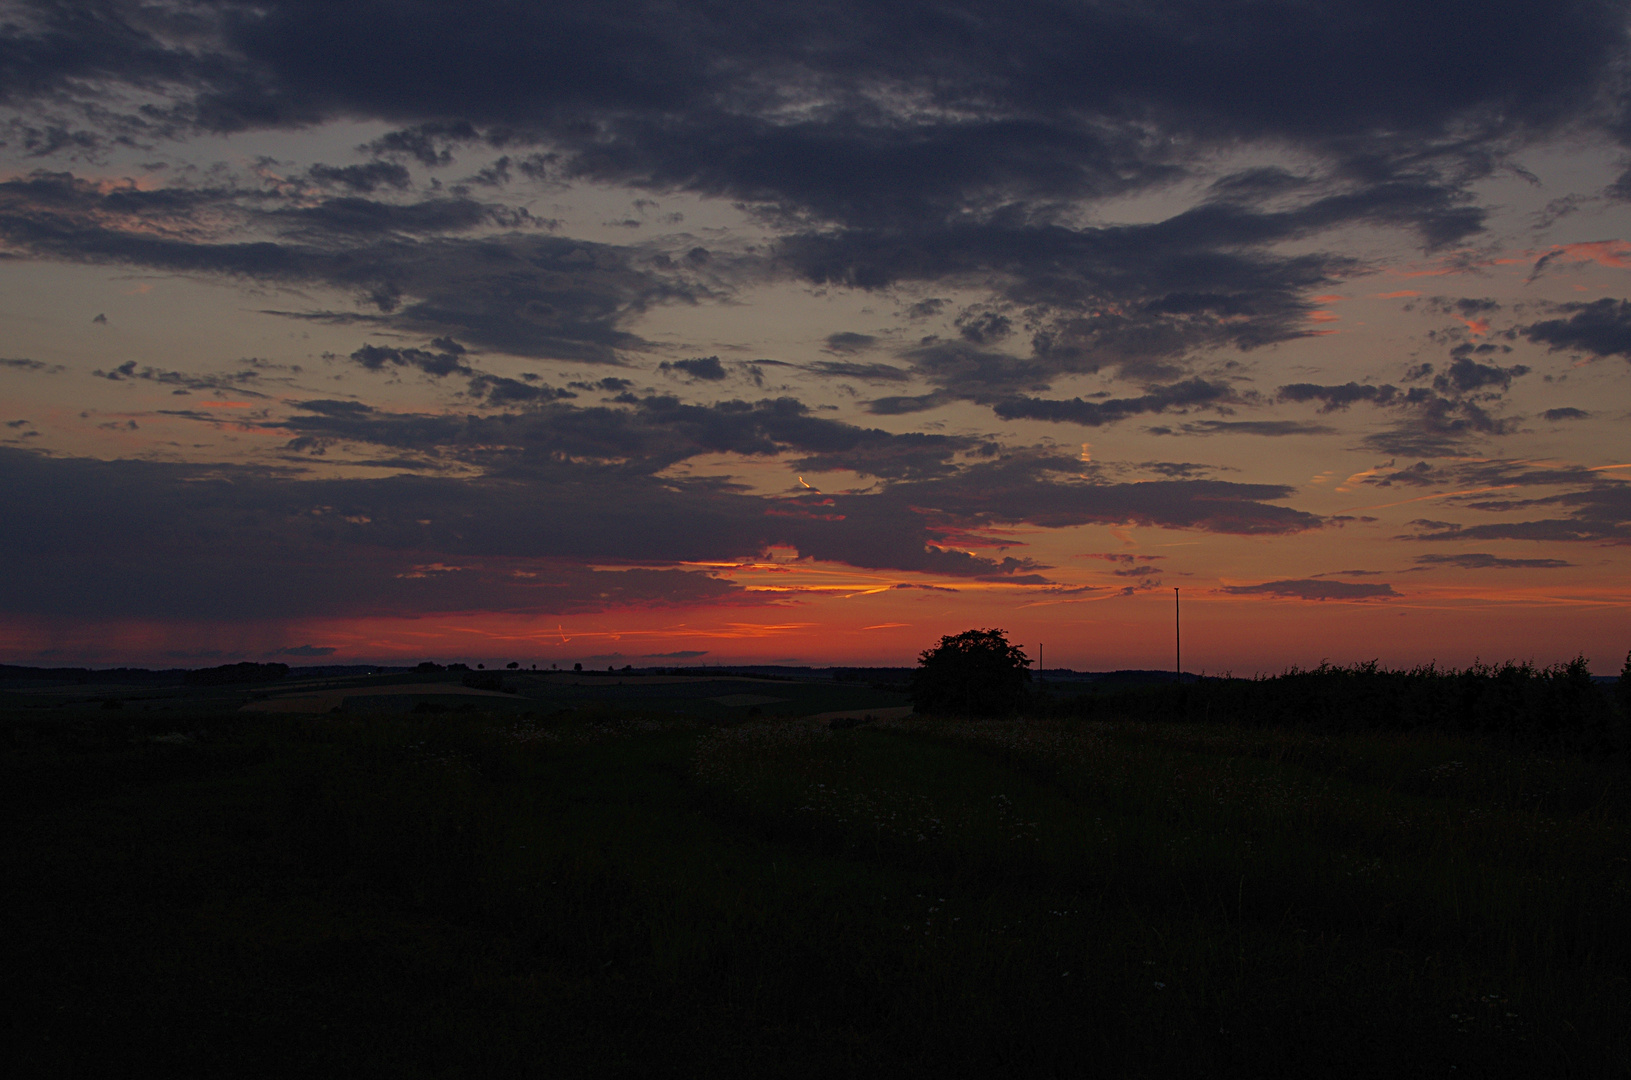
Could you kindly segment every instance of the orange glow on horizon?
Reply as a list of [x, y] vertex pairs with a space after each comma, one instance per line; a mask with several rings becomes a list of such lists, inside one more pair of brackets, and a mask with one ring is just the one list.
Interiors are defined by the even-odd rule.
[[[1165, 667], [1171, 654], [1171, 590], [1123, 589], [1124, 579], [1105, 575], [1078, 589], [974, 583], [920, 588], [803, 592], [789, 602], [758, 609], [627, 609], [569, 615], [481, 611], [413, 616], [343, 617], [234, 624], [117, 620], [98, 623], [16, 617], [0, 620], [0, 651], [9, 663], [56, 665], [92, 663], [196, 667], [245, 659], [282, 661], [295, 665], [364, 663], [411, 664], [423, 660], [537, 664], [591, 662], [636, 665], [763, 663], [905, 666], [941, 636], [977, 626], [1002, 626], [1019, 645], [1047, 640], [1051, 664], [1083, 670]], [[1631, 605], [1631, 586], [1605, 585], [1585, 569], [1546, 571], [1544, 576], [1467, 579], [1456, 567], [1397, 569], [1373, 580], [1390, 584], [1397, 594], [1380, 598], [1311, 600], [1223, 591], [1231, 585], [1258, 585], [1276, 574], [1233, 574], [1208, 581], [1183, 577], [1186, 656], [1194, 657], [1192, 669], [1276, 670], [1332, 658], [1344, 663], [1378, 656], [1391, 665], [1407, 665], [1434, 659], [1463, 666], [1475, 657], [1556, 662], [1583, 651], [1608, 672], [1623, 656], [1623, 611]], [[1309, 574], [1283, 569], [1278, 578], [1300, 580]]]

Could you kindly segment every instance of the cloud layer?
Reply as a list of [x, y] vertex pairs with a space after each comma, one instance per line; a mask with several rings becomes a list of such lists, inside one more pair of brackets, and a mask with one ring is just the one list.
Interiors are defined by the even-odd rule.
[[[1200, 573], [1237, 602], [1389, 600], [1393, 585], [1330, 580], [1318, 559], [1279, 554], [1343, 531], [1413, 577], [1580, 573], [1589, 560], [1524, 546], [1620, 547], [1631, 534], [1617, 435], [1631, 334], [1622, 224], [1631, 136], [1626, 2], [1364, 2], [815, 4], [234, 0], [18, 0], [0, 30], [0, 272], [40, 265], [63, 271], [62, 310], [20, 318], [0, 376], [19, 405], [0, 418], [0, 495], [38, 511], [0, 521], [0, 614], [222, 619], [497, 611], [547, 615], [798, 603], [798, 590], [754, 590], [727, 569], [771, 554], [915, 579], [913, 597], [994, 584], [1061, 602]], [[125, 281], [221, 289], [255, 326], [195, 342], [128, 298]], [[1070, 561], [1111, 535], [1131, 551], [1141, 530], [1194, 533], [1192, 563], [1113, 562], [1089, 582]]]

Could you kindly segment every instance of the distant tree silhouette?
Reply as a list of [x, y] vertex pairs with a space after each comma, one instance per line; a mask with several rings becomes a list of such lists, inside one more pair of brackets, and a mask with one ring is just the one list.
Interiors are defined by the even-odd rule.
[[1627, 715], [1631, 717], [1631, 652], [1628, 652], [1625, 662], [1619, 675], [1615, 689], [1618, 702], [1621, 708]]
[[942, 637], [938, 644], [920, 654], [918, 668], [912, 675], [911, 695], [919, 712], [952, 712], [982, 716], [999, 715], [1013, 711], [1023, 702], [1030, 675], [1028, 667], [1031, 662], [1020, 647], [1010, 644], [1001, 629], [976, 629]]

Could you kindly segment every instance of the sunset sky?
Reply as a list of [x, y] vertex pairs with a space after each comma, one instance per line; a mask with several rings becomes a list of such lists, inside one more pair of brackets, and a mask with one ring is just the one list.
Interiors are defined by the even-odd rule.
[[943, 634], [994, 625], [1054, 668], [1170, 667], [1174, 587], [1183, 590], [1185, 668], [1248, 673], [1321, 662], [1590, 658], [1598, 674], [1616, 673], [1631, 643], [1631, 14], [1624, 3], [1454, 2], [669, 3], [10, 0], [0, 18], [0, 662], [50, 665], [397, 662], [907, 664]]

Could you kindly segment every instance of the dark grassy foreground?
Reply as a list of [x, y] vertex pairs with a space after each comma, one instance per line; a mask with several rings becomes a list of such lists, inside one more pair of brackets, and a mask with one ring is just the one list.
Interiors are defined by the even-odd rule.
[[725, 725], [614, 714], [195, 718], [185, 736], [127, 713], [79, 718], [15, 719], [1, 743], [5, 803], [0, 934], [8, 1056], [36, 1075], [649, 1075], [653, 1074], [1127, 1076], [1611, 1076], [1631, 1073], [1631, 794], [1624, 762], [1527, 753], [1493, 741], [1441, 733], [1317, 734], [1234, 727], [1073, 720], [901, 722], [836, 729], [805, 719]]

